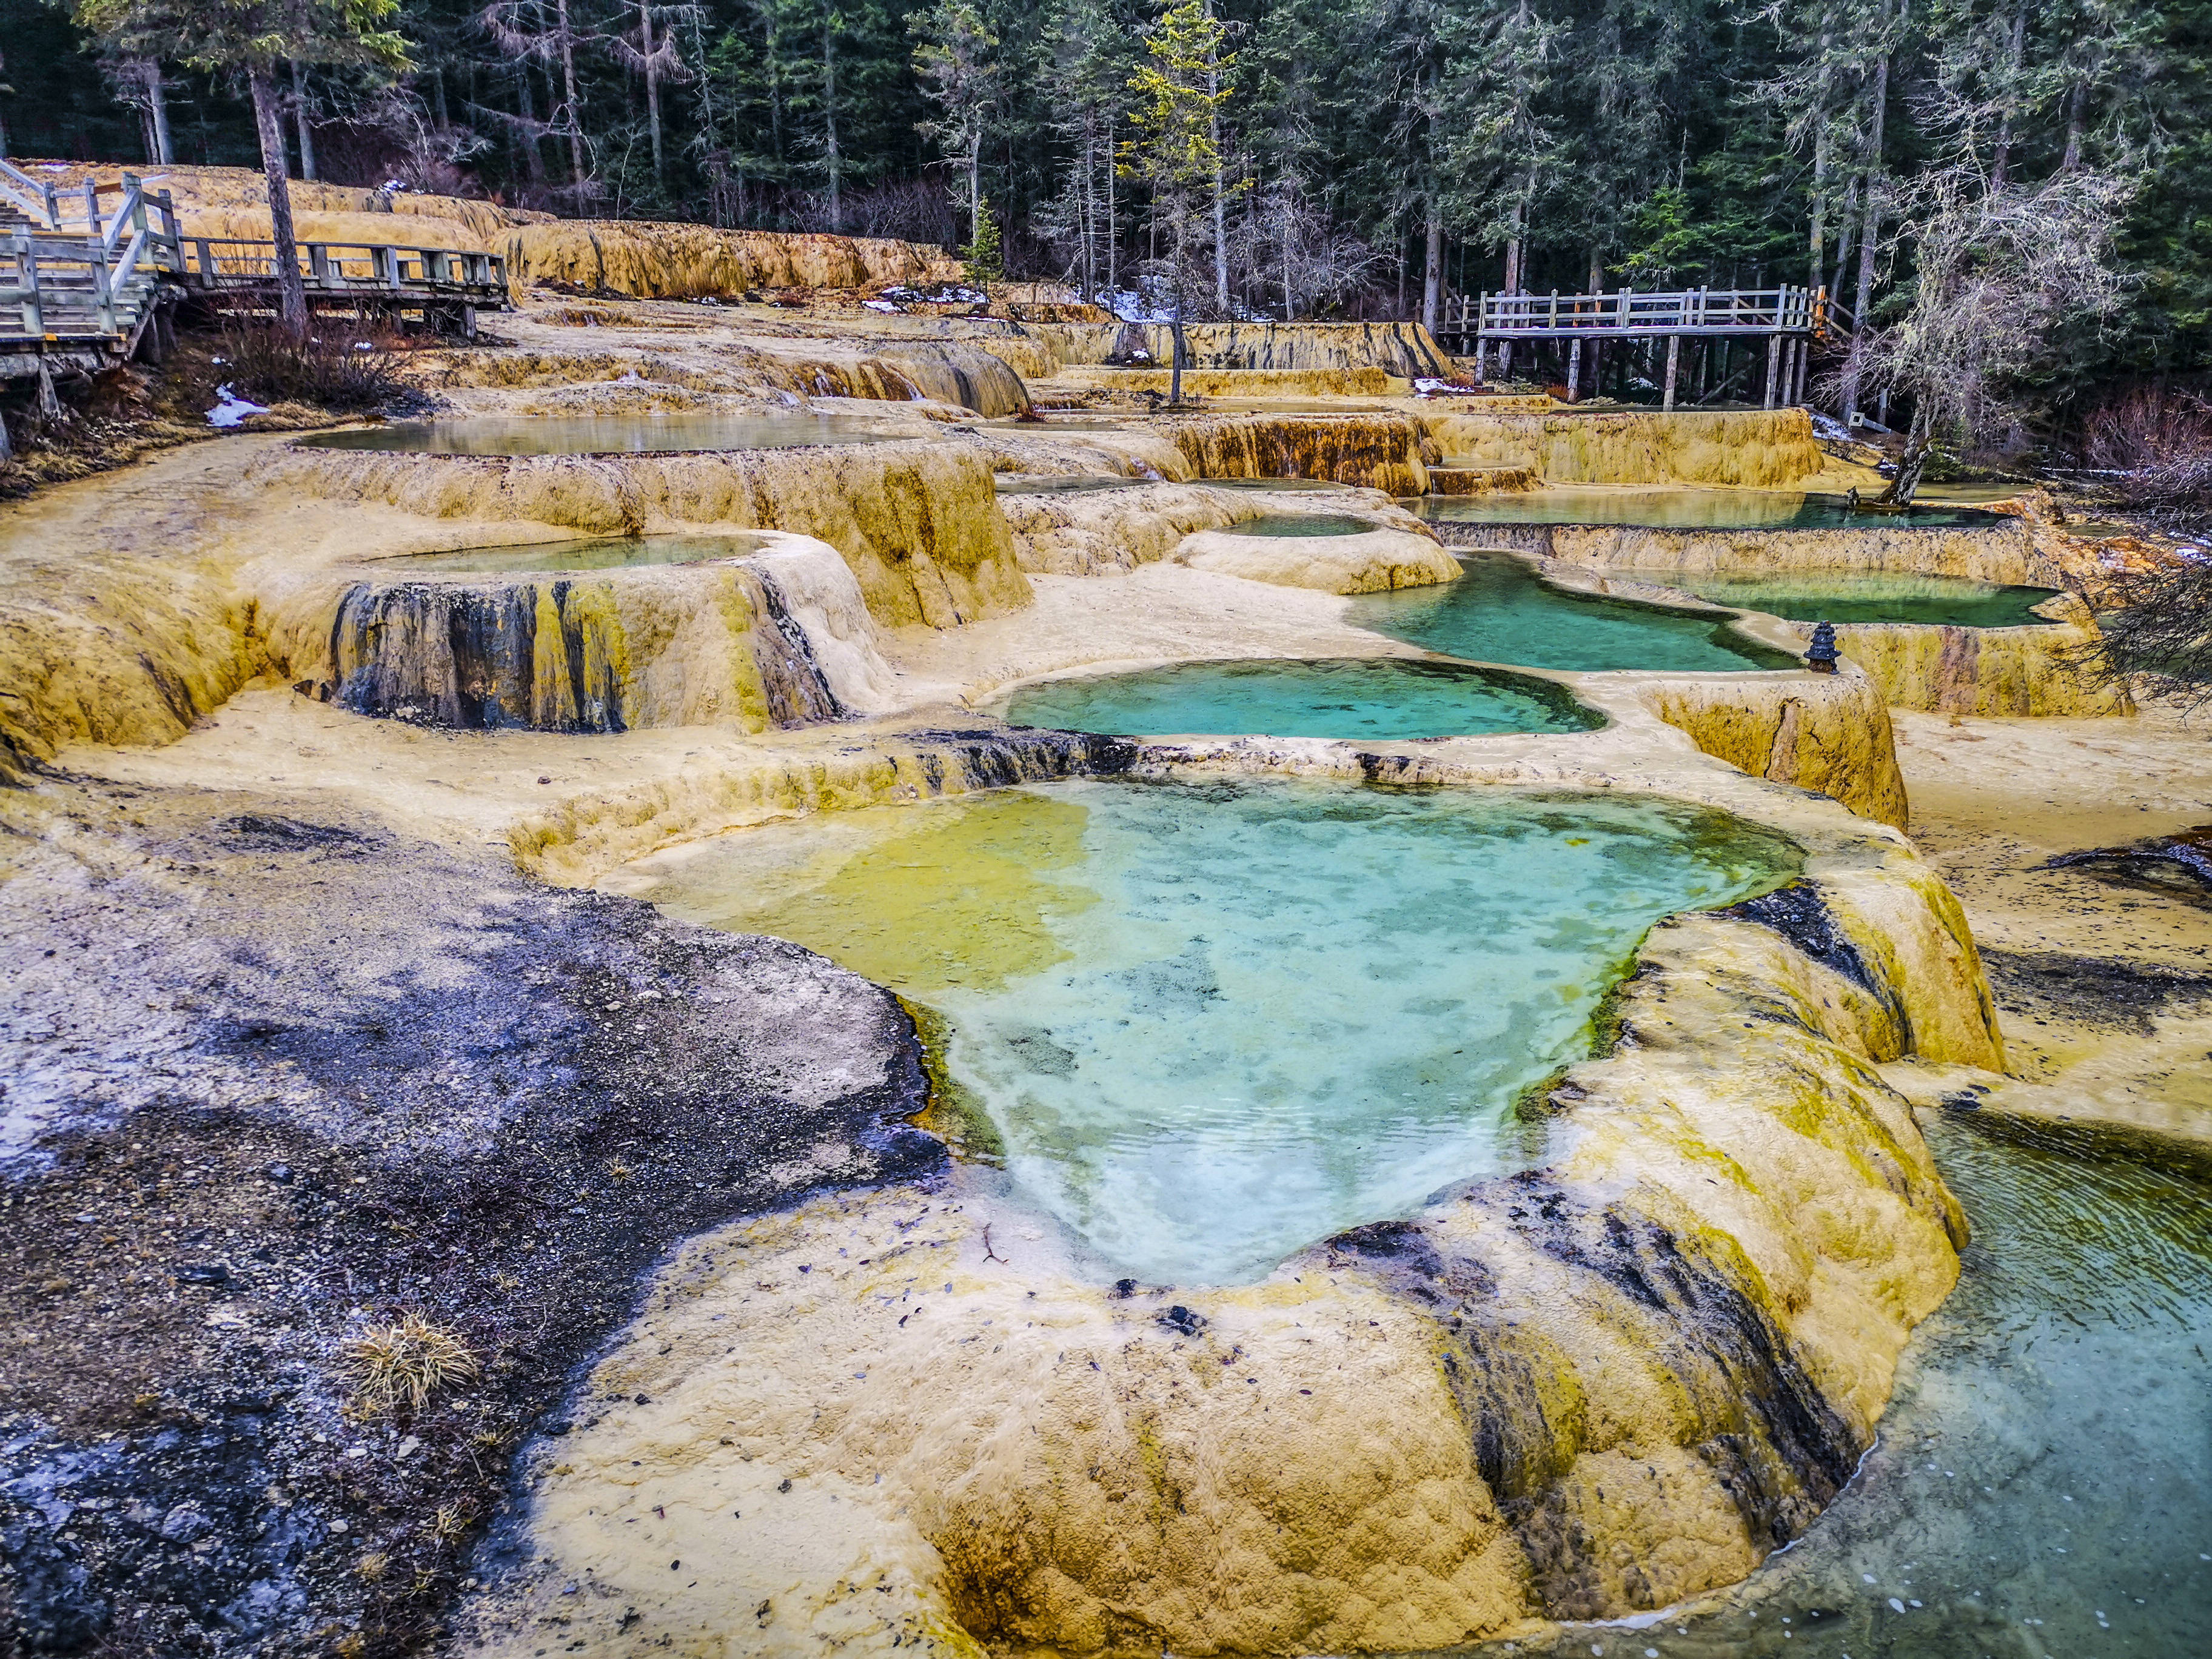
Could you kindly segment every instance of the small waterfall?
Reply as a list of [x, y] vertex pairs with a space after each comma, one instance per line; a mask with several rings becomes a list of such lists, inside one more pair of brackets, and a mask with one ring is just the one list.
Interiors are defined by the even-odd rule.
[[842, 720], [851, 712], [830, 686], [809, 635], [771, 573], [744, 565], [720, 565], [628, 581], [554, 577], [495, 582], [355, 583], [341, 597], [330, 629], [331, 699], [357, 713], [449, 728], [617, 733], [637, 727], [708, 723], [738, 725], [750, 732]]

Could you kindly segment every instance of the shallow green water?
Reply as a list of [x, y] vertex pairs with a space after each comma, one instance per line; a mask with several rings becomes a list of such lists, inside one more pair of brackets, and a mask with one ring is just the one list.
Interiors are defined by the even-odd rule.
[[641, 893], [678, 917], [798, 940], [939, 1012], [947, 1023], [945, 1068], [1001, 1146], [1009, 1176], [1097, 1252], [1099, 1271], [1162, 1283], [1241, 1282], [1339, 1228], [1408, 1211], [1442, 1185], [1540, 1158], [1510, 1120], [1517, 1093], [1588, 1050], [1591, 1015], [1648, 926], [1675, 910], [1726, 903], [1789, 878], [1801, 855], [1782, 837], [1717, 813], [1634, 797], [1534, 797], [1506, 792], [1395, 791], [1308, 781], [1213, 787], [1085, 781], [843, 813], [730, 834], [637, 866]]
[[1622, 569], [1606, 574], [1686, 591], [1719, 605], [1758, 611], [1791, 620], [1844, 623], [1905, 623], [1993, 628], [2047, 625], [2047, 619], [2034, 613], [2033, 606], [2056, 595], [2050, 588], [1989, 584], [1954, 578], [1880, 574], [1798, 572], [1773, 576], [1717, 574], [1705, 573]]
[[1300, 492], [1324, 491], [1346, 487], [1329, 481], [1303, 478], [1209, 477], [1198, 480], [1210, 487], [1238, 489]]
[[1224, 527], [1222, 533], [1247, 537], [1291, 538], [1318, 537], [1340, 537], [1366, 533], [1382, 527], [1374, 521], [1346, 514], [1299, 513], [1265, 514]]
[[1583, 672], [1610, 670], [1737, 671], [1798, 666], [1797, 659], [1753, 641], [1719, 616], [1565, 591], [1544, 581], [1529, 563], [1508, 553], [1475, 552], [1462, 556], [1462, 577], [1443, 586], [1368, 595], [1354, 600], [1346, 616], [1350, 623], [1442, 653], [1485, 662]]
[[995, 486], [1000, 494], [1077, 494], [1141, 487], [1156, 480], [1109, 475], [1030, 475], [1002, 473], [996, 475]]
[[1435, 521], [1486, 524], [1590, 525], [1659, 528], [1866, 529], [1965, 527], [1996, 524], [1999, 515], [1961, 507], [1917, 507], [1905, 514], [1853, 514], [1841, 496], [1794, 492], [1687, 488], [1644, 489], [1588, 486], [1553, 486], [1534, 490], [1501, 492], [1474, 496], [1431, 495], [1407, 504], [1420, 515]]
[[1422, 661], [1356, 658], [1188, 663], [1142, 671], [1058, 680], [1018, 690], [1009, 701], [1006, 717], [1014, 725], [1131, 736], [1188, 733], [1268, 735], [1385, 741], [1485, 733], [1582, 732], [1604, 721], [1551, 682], [1490, 670]]
[[766, 543], [762, 537], [738, 533], [711, 535], [658, 535], [629, 538], [596, 538], [532, 545], [471, 548], [380, 559], [377, 568], [425, 574], [495, 574], [598, 570], [655, 565], [686, 564], [740, 556], [757, 550]]
[[2012, 1128], [1960, 1114], [1928, 1125], [1941, 1166], [1974, 1228], [1958, 1289], [1911, 1339], [1880, 1436], [1854, 1481], [1808, 1533], [1704, 1619], [1668, 1618], [1644, 1630], [1583, 1625], [1539, 1643], [1489, 1644], [1480, 1653], [1814, 1659], [2193, 1659], [2212, 1645], [2212, 1171], [2066, 1126]]
[[295, 441], [304, 447], [475, 455], [533, 455], [765, 449], [896, 441], [904, 435], [850, 417], [795, 414], [768, 416], [680, 411], [662, 416], [481, 417], [421, 422], [406, 422], [312, 434]]

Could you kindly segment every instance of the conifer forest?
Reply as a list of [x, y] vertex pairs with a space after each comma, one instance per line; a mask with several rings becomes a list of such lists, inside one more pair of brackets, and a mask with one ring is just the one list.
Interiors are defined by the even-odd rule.
[[[2008, 288], [2045, 283], [2019, 319], [2046, 348], [2014, 367], [2045, 418], [2101, 386], [2200, 373], [2212, 343], [2212, 0], [1202, 0], [1166, 8], [1127, 0], [356, 0], [327, 8], [343, 27], [396, 35], [402, 49], [295, 64], [285, 94], [295, 175], [477, 196], [571, 216], [889, 236], [989, 251], [1011, 276], [1065, 282], [1091, 296], [1172, 270], [1192, 316], [1427, 318], [1462, 294], [1804, 284], [1893, 324], [1917, 303], [1955, 313], [1996, 227]], [[114, 21], [135, 7], [2, 0], [0, 117], [9, 155], [258, 166], [255, 118], [235, 72], [216, 62], [164, 62]]]

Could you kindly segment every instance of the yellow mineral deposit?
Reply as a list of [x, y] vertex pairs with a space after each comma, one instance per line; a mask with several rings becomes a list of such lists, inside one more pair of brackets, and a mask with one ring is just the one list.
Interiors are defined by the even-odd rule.
[[[1213, 1654], [1419, 1650], [1656, 1608], [1739, 1581], [1832, 1498], [1881, 1418], [1905, 1339], [1951, 1290], [1965, 1229], [1907, 1100], [1925, 1076], [2014, 1086], [1966, 910], [1902, 832], [1929, 789], [1950, 823], [2002, 811], [2004, 783], [1984, 766], [1969, 802], [1927, 757], [1988, 730], [2021, 778], [2118, 723], [1987, 719], [2123, 710], [2063, 665], [2094, 625], [2073, 609], [2044, 629], [1844, 628], [1842, 673], [1549, 672], [1602, 720], [1593, 730], [1362, 744], [1248, 734], [1146, 744], [1010, 731], [987, 709], [1012, 687], [1085, 669], [1280, 657], [1422, 657], [1350, 621], [1348, 594], [1455, 579], [1457, 562], [1393, 496], [1569, 483], [1795, 489], [1838, 477], [1802, 412], [1601, 411], [1417, 400], [1401, 388], [1439, 354], [1414, 328], [1194, 327], [1190, 390], [1225, 401], [1357, 395], [1384, 405], [1337, 413], [1212, 412], [979, 425], [1025, 406], [1034, 381], [1147, 390], [1101, 364], [1132, 343], [1114, 324], [760, 313], [659, 302], [772, 286], [853, 289], [947, 276], [943, 260], [896, 243], [542, 221], [483, 205], [299, 188], [304, 234], [364, 221], [507, 252], [516, 277], [647, 297], [633, 304], [533, 294], [492, 345], [422, 356], [451, 417], [836, 414], [884, 441], [695, 453], [485, 455], [301, 447], [282, 434], [225, 438], [0, 508], [0, 761], [169, 790], [286, 786], [364, 823], [508, 857], [547, 882], [637, 890], [653, 855], [747, 824], [813, 819], [821, 836], [745, 903], [745, 925], [837, 931], [865, 973], [886, 870], [966, 859], [981, 947], [958, 969], [1004, 981], [1058, 961], [1053, 920], [1116, 902], [1077, 870], [1083, 809], [1037, 795], [848, 849], [898, 804], [1102, 769], [1185, 781], [1292, 774], [1482, 793], [1586, 791], [1698, 804], [1775, 830], [1804, 851], [1803, 887], [1779, 908], [1660, 922], [1607, 1006], [1597, 1051], [1540, 1091], [1540, 1168], [1451, 1189], [1403, 1219], [1308, 1245], [1253, 1282], [1168, 1292], [1105, 1284], [999, 1172], [975, 1166], [734, 1223], [687, 1244], [579, 1391], [574, 1431], [531, 1452], [522, 1527], [533, 1563], [465, 1611], [489, 1652], [533, 1654], [557, 1615], [564, 1652]], [[1560, 529], [1550, 568], [1587, 591], [1620, 570], [1869, 569], [2057, 585], [2083, 556], [2030, 515], [1994, 530], [1671, 533]], [[724, 560], [577, 572], [438, 575], [392, 556], [597, 536], [766, 532]], [[250, 231], [252, 191], [217, 168], [167, 173], [192, 224]], [[549, 729], [453, 730], [372, 718], [387, 702], [497, 704]], [[1253, 518], [1320, 512], [1375, 526], [1337, 538], [1227, 534]], [[1002, 472], [1121, 478], [1127, 488], [1000, 496]], [[2126, 738], [2132, 771], [2183, 764], [2166, 725]], [[1268, 477], [1337, 486], [1297, 495], [1208, 486]], [[1745, 625], [1771, 644], [1800, 637], [1771, 617]]]

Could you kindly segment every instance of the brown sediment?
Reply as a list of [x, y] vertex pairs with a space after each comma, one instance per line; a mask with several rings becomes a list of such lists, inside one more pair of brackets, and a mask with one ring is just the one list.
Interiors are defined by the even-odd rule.
[[1431, 465], [1426, 470], [1429, 494], [1471, 496], [1502, 492], [1533, 490], [1541, 483], [1534, 469], [1526, 465], [1502, 465], [1465, 467]]

